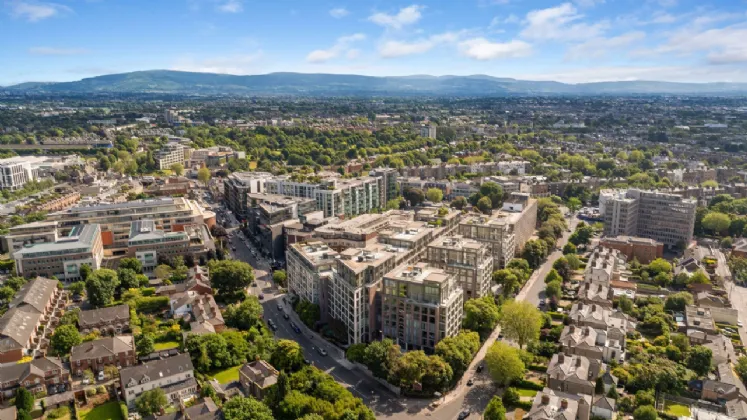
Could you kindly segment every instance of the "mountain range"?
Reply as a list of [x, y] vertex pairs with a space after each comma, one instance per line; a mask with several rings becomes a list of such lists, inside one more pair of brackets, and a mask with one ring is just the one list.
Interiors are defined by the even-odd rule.
[[569, 84], [551, 81], [531, 81], [482, 75], [460, 76], [436, 76], [422, 75], [387, 77], [333, 74], [275, 73], [260, 75], [237, 75], [159, 70], [151, 70], [98, 76], [71, 82], [30, 82], [0, 88], [0, 92], [40, 94], [100, 94], [143, 93], [214, 95], [289, 95], [312, 96], [519, 96], [542, 95], [626, 95], [667, 94], [690, 95], [747, 95], [747, 83], [686, 83], [647, 81], [625, 81]]

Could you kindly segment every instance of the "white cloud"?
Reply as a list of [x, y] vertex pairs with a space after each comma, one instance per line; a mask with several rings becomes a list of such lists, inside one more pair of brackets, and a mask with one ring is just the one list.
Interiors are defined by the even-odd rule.
[[353, 60], [359, 57], [360, 55], [360, 50], [358, 49], [351, 49], [347, 51], [346, 55], [347, 59], [352, 60]]
[[703, 57], [709, 64], [718, 64], [741, 63], [747, 62], [747, 47], [742, 40], [747, 39], [747, 27], [741, 24], [733, 25], [720, 28], [701, 29], [698, 22], [693, 21], [688, 25], [684, 25], [670, 35], [665, 43], [657, 47], [636, 51], [636, 55], [658, 57], [664, 54], [673, 54], [681, 56], [694, 56]]
[[229, 13], [240, 13], [243, 9], [243, 4], [241, 0], [229, 0], [223, 3], [218, 6], [218, 10], [222, 12]]
[[400, 9], [398, 13], [394, 15], [381, 12], [369, 16], [368, 20], [378, 25], [395, 29], [399, 29], [405, 26], [413, 24], [417, 22], [421, 19], [422, 15], [421, 13], [425, 6], [416, 5], [412, 5], [401, 9]]
[[747, 75], [743, 70], [743, 66], [690, 66], [682, 65], [674, 66], [660, 65], [658, 66], [612, 66], [592, 67], [586, 66], [570, 68], [542, 73], [532, 73], [509, 74], [505, 77], [514, 77], [526, 80], [552, 80], [567, 83], [580, 83], [614, 81], [633, 81], [638, 80], [684, 82], [704, 83], [709, 82], [747, 82]]
[[334, 8], [329, 11], [329, 14], [333, 17], [339, 19], [349, 15], [350, 12], [346, 9], [341, 7], [337, 8]]
[[605, 0], [573, 0], [574, 3], [581, 7], [592, 7], [598, 4], [606, 3], [605, 2]]
[[309, 53], [306, 58], [306, 61], [312, 63], [322, 63], [338, 57], [344, 54], [350, 59], [355, 57], [359, 54], [358, 50], [351, 49], [351, 44], [363, 40], [367, 37], [361, 33], [356, 33], [356, 34], [340, 37], [333, 46], [327, 49], [321, 49], [315, 50]]
[[570, 47], [566, 54], [566, 58], [571, 59], [577, 59], [596, 58], [604, 56], [613, 50], [618, 55], [620, 49], [645, 38], [646, 34], [641, 31], [633, 31], [614, 37], [607, 38], [601, 37], [589, 39], [585, 42]]
[[503, 24], [515, 24], [520, 22], [520, 18], [514, 14], [510, 14], [509, 16], [505, 17], [497, 16], [492, 19], [489, 25], [489, 28], [495, 28]]
[[231, 74], [250, 74], [259, 72], [260, 70], [258, 63], [262, 63], [263, 52], [260, 50], [250, 54], [237, 54], [224, 56], [204, 58], [196, 58], [188, 56], [181, 59], [170, 68], [173, 70], [216, 73]]
[[582, 40], [598, 36], [610, 25], [606, 21], [590, 24], [578, 21], [585, 16], [578, 13], [576, 7], [570, 3], [564, 3], [558, 6], [550, 8], [533, 10], [528, 13], [524, 22], [527, 26], [521, 31], [521, 36], [528, 39], [543, 40]]
[[85, 54], [89, 52], [85, 49], [75, 48], [65, 48], [43, 47], [33, 47], [28, 50], [29, 54], [38, 55], [74, 55]]
[[462, 54], [468, 57], [481, 61], [505, 58], [509, 58], [526, 57], [532, 53], [532, 45], [526, 42], [519, 40], [513, 40], [504, 43], [496, 42], [492, 42], [484, 38], [479, 37], [463, 41], [459, 44], [459, 48]]
[[426, 38], [422, 38], [412, 41], [407, 41], [389, 40], [384, 42], [380, 45], [378, 50], [381, 57], [386, 58], [393, 58], [411, 55], [415, 55], [424, 53], [439, 45], [454, 43], [458, 41], [462, 33], [458, 32], [447, 32], [441, 34], [433, 35]]
[[36, 22], [67, 12], [71, 12], [70, 8], [66, 6], [54, 3], [17, 1], [12, 1], [7, 3], [7, 4], [10, 9], [10, 13], [13, 17], [18, 18], [25, 19], [30, 22]]

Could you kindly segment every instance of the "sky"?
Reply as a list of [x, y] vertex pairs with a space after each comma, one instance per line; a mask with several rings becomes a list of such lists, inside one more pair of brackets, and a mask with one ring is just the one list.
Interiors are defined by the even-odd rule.
[[69, 81], [104, 74], [157, 69], [243, 74], [261, 74], [280, 71], [398, 76], [419, 74], [442, 75], [482, 74], [528, 80], [553, 80], [570, 83], [618, 80], [653, 80], [687, 82], [747, 82], [747, 0], [694, 1], [679, 0], [293, 0], [57, 0], [53, 2], [25, 0], [0, 0], [0, 86], [30, 81]]

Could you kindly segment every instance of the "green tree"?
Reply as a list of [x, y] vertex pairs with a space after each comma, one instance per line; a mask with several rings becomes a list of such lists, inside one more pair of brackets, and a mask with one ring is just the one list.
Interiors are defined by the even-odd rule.
[[649, 405], [639, 407], [634, 411], [633, 416], [634, 420], [657, 420], [658, 416], [655, 407]]
[[711, 282], [707, 275], [701, 270], [698, 270], [692, 275], [688, 278], [687, 283], [688, 284], [710, 284]]
[[143, 272], [142, 267], [142, 263], [136, 258], [124, 258], [120, 260], [118, 265], [118, 269], [129, 269], [133, 270], [136, 274], [142, 274]]
[[561, 295], [561, 286], [560, 282], [556, 281], [551, 282], [546, 284], [545, 293], [548, 298], [558, 300]]
[[497, 396], [493, 396], [486, 408], [485, 412], [483, 414], [483, 420], [506, 420], [506, 411], [501, 398]]
[[156, 278], [161, 279], [169, 279], [171, 276], [172, 269], [169, 265], [163, 264], [159, 264], [154, 270], [154, 274]]
[[178, 176], [182, 176], [184, 173], [184, 165], [180, 163], [175, 163], [171, 165], [169, 169], [173, 172], [174, 175]]
[[86, 281], [86, 290], [88, 299], [91, 304], [96, 307], [102, 307], [107, 305], [112, 301], [115, 291], [119, 285], [119, 280], [115, 271], [110, 269], [100, 269], [93, 272]]
[[528, 302], [524, 301], [510, 301], [503, 305], [500, 319], [500, 323], [504, 335], [508, 338], [517, 342], [522, 350], [526, 345], [538, 339], [543, 322], [542, 314], [535, 306]]
[[197, 177], [198, 181], [199, 181], [205, 185], [207, 185], [210, 180], [211, 176], [210, 170], [207, 168], [200, 168], [197, 173]]
[[119, 268], [117, 272], [117, 276], [120, 282], [120, 287], [124, 290], [128, 290], [132, 288], [136, 289], [140, 287], [136, 272], [131, 269], [127, 268]]
[[137, 354], [141, 357], [149, 355], [155, 351], [155, 346], [154, 341], [151, 335], [147, 334], [142, 334], [137, 336], [135, 340]]
[[[477, 332], [462, 330], [456, 336], [444, 338], [437, 343], [434, 351], [438, 355], [451, 366], [454, 378], [461, 378], [466, 371], [474, 356], [479, 349], [480, 345], [480, 338]], [[351, 353], [349, 348], [348, 353]]]
[[512, 387], [508, 387], [510, 388], [506, 388], [502, 397], [502, 400], [504, 407], [510, 407], [508, 408], [516, 407], [520, 402], [521, 396], [518, 392], [516, 388]]
[[81, 344], [82, 340], [80, 335], [75, 325], [60, 325], [55, 330], [50, 341], [50, 346], [55, 353], [59, 356], [65, 356], [69, 354], [72, 347]]
[[304, 360], [303, 353], [300, 346], [297, 342], [290, 340], [279, 340], [275, 349], [271, 355], [270, 362], [272, 366], [279, 370], [283, 370], [287, 372], [293, 372], [301, 368]]
[[513, 270], [505, 269], [501, 269], [493, 272], [492, 278], [495, 283], [503, 286], [503, 295], [508, 296], [514, 293], [518, 289], [520, 281], [518, 277]]
[[75, 282], [71, 284], [68, 288], [70, 292], [71, 293], [80, 295], [84, 293], [85, 289], [85, 282], [81, 281], [77, 282]]
[[218, 290], [218, 293], [230, 296], [242, 291], [254, 281], [254, 273], [252, 267], [247, 263], [236, 260], [225, 260], [221, 261], [213, 260], [209, 262], [209, 269], [212, 286]]
[[576, 197], [571, 197], [567, 200], [566, 205], [571, 212], [574, 213], [580, 209], [582, 205], [582, 203], [580, 199]]
[[743, 382], [747, 382], [747, 356], [743, 356], [739, 357], [734, 367], [734, 369], [737, 374]]
[[287, 276], [286, 271], [281, 269], [282, 270], [275, 270], [273, 273], [272, 278], [274, 283], [281, 287], [287, 287]]
[[410, 206], [416, 206], [420, 204], [425, 200], [425, 196], [424, 192], [420, 189], [408, 187], [404, 189], [402, 194], [405, 200], [408, 201]]
[[661, 273], [669, 274], [672, 270], [672, 265], [667, 261], [661, 258], [657, 258], [651, 262], [648, 266], [648, 271], [653, 275]]
[[6, 286], [0, 288], [0, 301], [5, 302], [9, 302], [12, 300], [16, 293], [16, 291], [10, 287]]
[[249, 295], [243, 302], [231, 305], [226, 308], [224, 315], [225, 322], [227, 326], [243, 331], [247, 331], [260, 323], [263, 315], [263, 308], [257, 297], [253, 295]]
[[485, 357], [485, 363], [492, 379], [500, 386], [506, 386], [515, 380], [522, 378], [524, 374], [525, 367], [519, 354], [519, 350], [501, 341], [496, 341], [488, 350]]
[[222, 409], [225, 420], [274, 420], [272, 412], [268, 406], [261, 402], [251, 397], [236, 396], [227, 401], [223, 406]]
[[712, 350], [704, 346], [699, 345], [691, 347], [687, 360], [687, 366], [698, 374], [702, 376], [706, 375], [711, 370], [712, 356]]
[[22, 410], [29, 413], [33, 410], [34, 406], [34, 398], [33, 394], [24, 387], [19, 387], [16, 392], [15, 401], [15, 405], [18, 410]]
[[427, 190], [426, 194], [426, 198], [431, 202], [435, 203], [439, 203], [443, 201], [443, 191], [437, 188], [431, 188]]
[[457, 196], [451, 203], [451, 207], [461, 210], [467, 205], [467, 201], [465, 197], [461, 196]]
[[500, 311], [492, 296], [485, 296], [481, 298], [468, 300], [464, 305], [464, 311], [463, 328], [477, 332], [483, 339], [487, 338], [498, 323], [500, 316]]
[[479, 194], [483, 197], [488, 197], [490, 200], [493, 209], [497, 208], [501, 206], [503, 201], [503, 191], [502, 187], [498, 184], [494, 182], [484, 182], [480, 187]]
[[556, 282], [562, 282], [563, 278], [558, 274], [557, 270], [553, 269], [551, 269], [546, 276], [544, 280], [547, 285], [547, 283]]
[[565, 257], [561, 257], [553, 263], [553, 267], [561, 277], [562, 277], [563, 281], [570, 281], [573, 273], [573, 271], [567, 258]]
[[93, 270], [89, 264], [81, 264], [80, 269], [80, 275], [81, 279], [85, 282], [90, 275], [93, 271]]
[[664, 308], [669, 311], [684, 311], [687, 305], [693, 305], [694, 301], [692, 294], [688, 292], [683, 291], [669, 295], [666, 299]]
[[375, 341], [369, 344], [365, 350], [364, 363], [372, 372], [375, 377], [387, 380], [393, 362], [399, 358], [401, 354], [400, 347], [394, 343], [391, 339], [386, 338], [380, 341]]
[[726, 234], [731, 223], [731, 220], [728, 215], [723, 213], [717, 212], [710, 212], [702, 219], [702, 226], [713, 233], [719, 235]]
[[567, 243], [563, 248], [563, 253], [564, 255], [568, 255], [569, 254], [574, 255], [577, 253], [577, 249], [575, 245], [571, 243]]
[[156, 388], [143, 392], [135, 401], [135, 406], [137, 411], [144, 417], [157, 413], [168, 404], [168, 400], [162, 388]]
[[547, 250], [546, 246], [544, 242], [540, 240], [530, 240], [525, 243], [524, 248], [522, 254], [522, 258], [528, 262], [530, 267], [534, 269], [540, 266], [547, 254]]
[[492, 203], [492, 202], [489, 197], [481, 197], [477, 202], [476, 206], [481, 213], [485, 214], [489, 214], [491, 213], [493, 208]]

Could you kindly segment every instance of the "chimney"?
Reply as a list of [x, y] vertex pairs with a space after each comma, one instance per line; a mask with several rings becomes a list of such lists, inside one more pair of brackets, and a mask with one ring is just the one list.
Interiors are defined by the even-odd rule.
[[593, 304], [591, 308], [592, 313], [593, 312], [596, 312], [597, 306], [596, 304]]
[[546, 405], [549, 404], [550, 399], [548, 394], [543, 394], [541, 398], [542, 405]]
[[589, 327], [585, 327], [583, 332], [584, 334], [584, 336], [586, 336], [590, 335], [590, 329]]
[[569, 327], [569, 331], [571, 334], [575, 332], [575, 326], [572, 325]]
[[576, 367], [580, 367], [582, 362], [582, 361], [579, 356], [578, 358], [577, 356], [576, 361]]
[[603, 289], [603, 287], [600, 283], [600, 285], [598, 285], [598, 292], [601, 293]]
[[559, 353], [557, 359], [559, 364], [560, 364], [564, 363], [565, 355], [563, 353]]
[[584, 308], [584, 304], [583, 302], [579, 302], [578, 305], [578, 309], [580, 310]]
[[567, 399], [562, 399], [561, 402], [561, 409], [566, 410], [568, 407], [568, 403]]

